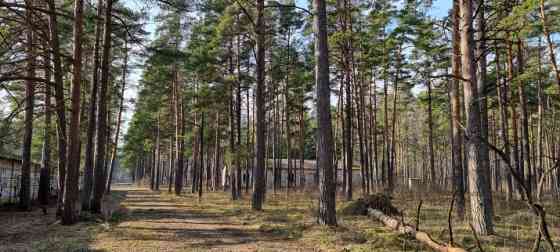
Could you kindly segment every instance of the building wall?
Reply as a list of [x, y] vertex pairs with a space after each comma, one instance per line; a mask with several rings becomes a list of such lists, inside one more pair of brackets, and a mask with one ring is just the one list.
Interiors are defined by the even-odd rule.
[[[16, 159], [2, 158], [0, 156], [0, 203], [14, 203], [18, 201], [18, 196], [21, 185], [21, 161]], [[39, 172], [40, 166], [37, 164], [33, 164], [31, 171], [31, 195], [32, 199], [37, 199], [39, 184]], [[55, 172], [51, 172], [51, 194], [55, 194], [58, 189], [58, 177]]]

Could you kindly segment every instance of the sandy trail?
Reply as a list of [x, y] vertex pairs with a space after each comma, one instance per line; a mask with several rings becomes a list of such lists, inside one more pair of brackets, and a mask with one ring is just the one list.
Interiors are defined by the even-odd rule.
[[198, 199], [193, 195], [187, 195], [180, 198], [164, 197], [147, 189], [129, 186], [116, 186], [114, 190], [126, 191], [126, 198], [121, 205], [126, 208], [126, 213], [122, 218], [119, 223], [113, 226], [107, 231], [98, 234], [90, 247], [95, 250], [110, 251], [242, 251], [300, 251], [312, 249], [304, 249], [295, 241], [287, 240], [282, 237], [276, 237], [272, 234], [259, 232], [258, 229], [248, 223], [232, 220], [228, 213], [219, 209], [201, 209], [195, 206]]

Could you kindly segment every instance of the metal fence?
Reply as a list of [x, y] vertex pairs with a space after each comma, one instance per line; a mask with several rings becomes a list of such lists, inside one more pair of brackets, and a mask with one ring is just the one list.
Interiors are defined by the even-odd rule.
[[[18, 201], [20, 189], [21, 189], [21, 170], [13, 166], [11, 167], [0, 167], [0, 203], [14, 203]], [[39, 182], [39, 173], [38, 168], [34, 167], [33, 166], [31, 174], [31, 179], [30, 183], [31, 187], [31, 196], [32, 200], [36, 200], [38, 196]], [[58, 175], [51, 175], [50, 180], [50, 190], [51, 194], [55, 194], [58, 190]]]

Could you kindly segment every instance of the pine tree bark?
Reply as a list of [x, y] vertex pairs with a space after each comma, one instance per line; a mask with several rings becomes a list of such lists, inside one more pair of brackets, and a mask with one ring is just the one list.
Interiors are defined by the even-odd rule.
[[265, 159], [265, 152], [266, 148], [265, 143], [265, 104], [264, 100], [265, 78], [265, 47], [264, 0], [257, 0], [256, 8], [257, 12], [256, 24], [255, 28], [256, 34], [256, 80], [256, 107], [257, 111], [256, 116], [257, 123], [256, 128], [256, 162], [252, 201], [252, 209], [261, 211], [265, 195]]
[[182, 94], [178, 76], [178, 71], [176, 68], [174, 75], [175, 75], [173, 83], [175, 88], [175, 126], [176, 124], [175, 134], [176, 144], [175, 148], [176, 152], [176, 165], [175, 188], [175, 194], [179, 195], [181, 194], [185, 178], [184, 179], [185, 173], [184, 144], [184, 134], [185, 128], [184, 124], [185, 118], [183, 104]]
[[[519, 143], [518, 116], [514, 99], [515, 95], [514, 89], [512, 83], [514, 76], [513, 53], [513, 43], [510, 34], [507, 34], [508, 41], [506, 41], [507, 45], [507, 69], [508, 73], [507, 78], [509, 87], [510, 85], [511, 98], [509, 103], [511, 111], [512, 138], [511, 145], [511, 153], [512, 157], [513, 165], [519, 176], [523, 179], [525, 177], [520, 158], [519, 153]], [[516, 183], [516, 187], [519, 197], [522, 198], [523, 196], [522, 188]]]
[[324, 0], [313, 0], [313, 5], [315, 12], [313, 22], [315, 34], [315, 47], [316, 77], [317, 99], [318, 127], [318, 166], [323, 169], [319, 188], [320, 192], [318, 221], [320, 224], [333, 226], [337, 224], [336, 217], [336, 190], [333, 176], [332, 137], [332, 129], [330, 109], [329, 63], [328, 53], [328, 42], [327, 25], [326, 4]]
[[71, 117], [69, 135], [68, 155], [67, 160], [65, 187], [64, 194], [64, 207], [62, 217], [62, 224], [67, 225], [74, 224], [78, 219], [77, 201], [79, 196], [79, 171], [80, 155], [79, 151], [80, 147], [80, 116], [81, 106], [80, 102], [81, 96], [82, 45], [83, 25], [83, 0], [75, 0], [74, 5], [73, 42], [73, 71], [71, 98], [72, 102], [71, 109]]
[[94, 178], [95, 179], [93, 191], [93, 196], [91, 204], [91, 211], [95, 213], [100, 213], [103, 196], [105, 192], [106, 178], [106, 164], [107, 138], [108, 134], [107, 125], [107, 118], [108, 96], [107, 92], [109, 83], [111, 51], [112, 15], [111, 16], [112, 10], [113, 0], [106, 0], [106, 4], [104, 12], [103, 54], [101, 65], [101, 81], [99, 91], [96, 140], [96, 157], [95, 161]]
[[352, 138], [353, 118], [351, 81], [350, 80], [349, 75], [346, 71], [344, 74], [345, 98], [346, 99], [345, 106], [345, 123], [344, 128], [345, 148], [346, 176], [346, 180], [345, 196], [348, 201], [352, 200], [353, 194], [353, 182], [352, 178], [353, 164], [353, 145]]
[[161, 165], [161, 161], [160, 130], [160, 116], [158, 111], [157, 118], [156, 132], [155, 151], [155, 159], [154, 166], [155, 170], [154, 174], [155, 176], [154, 181], [155, 179], [154, 188], [152, 188], [156, 191], [159, 191], [160, 183]]
[[[372, 83], [373, 84], [372, 91], [372, 96], [371, 100], [372, 106], [372, 123], [371, 121], [372, 127], [371, 126], [372, 134], [372, 139], [371, 143], [372, 143], [373, 166], [373, 167], [375, 171], [375, 180], [374, 184], [377, 186], [379, 182], [379, 175], [380, 177], [379, 168], [378, 146], [377, 125], [377, 90], [376, 92], [377, 86], [374, 77]], [[373, 173], [372, 171], [372, 175], [373, 177]]]
[[402, 50], [402, 44], [397, 45], [395, 73], [393, 91], [393, 97], [391, 127], [391, 131], [388, 152], [387, 154], [388, 158], [387, 183], [388, 192], [392, 192], [394, 188], [394, 180], [396, 168], [396, 151], [395, 147], [396, 143], [396, 136], [397, 114], [397, 103], [399, 95], [398, 94], [398, 86], [400, 79], [401, 70]]
[[[543, 123], [544, 109], [544, 94], [542, 76], [541, 41], [540, 37], [539, 39], [537, 53], [538, 76], [537, 85], [537, 101], [538, 105], [537, 114], [538, 118], [537, 119], [537, 155], [537, 162], [536, 166], [539, 171], [538, 173], [543, 175], [544, 167], [544, 142], [544, 134]], [[537, 199], [541, 201], [542, 193], [537, 193]], [[553, 185], [550, 187], [554, 187]]]
[[428, 142], [429, 154], [430, 176], [430, 186], [435, 189], [436, 182], [437, 184], [435, 169], [435, 159], [433, 139], [433, 125], [432, 102], [432, 87], [431, 82], [428, 78], [426, 85], [427, 85], [428, 97]]
[[82, 210], [90, 210], [91, 197], [93, 188], [94, 173], [94, 159], [95, 155], [94, 148], [94, 137], [96, 133], [96, 120], [98, 89], [98, 85], [100, 58], [99, 49], [101, 42], [102, 26], [103, 4], [103, 0], [97, 0], [97, 17], [95, 25], [95, 36], [93, 62], [92, 80], [91, 85], [88, 116], [88, 124], [86, 140], [85, 160], [83, 181], [84, 181], [81, 197]]
[[[51, 169], [50, 165], [51, 161], [50, 155], [51, 157], [50, 144], [51, 140], [50, 136], [51, 126], [52, 111], [51, 102], [51, 88], [49, 83], [45, 83], [44, 92], [44, 107], [45, 115], [44, 124], [42, 153], [41, 164], [40, 176], [39, 181], [38, 198], [40, 205], [47, 205], [50, 192], [50, 181]], [[47, 64], [45, 68], [45, 79], [50, 81], [51, 77], [49, 64]]]
[[[502, 82], [500, 73], [501, 65], [499, 47], [496, 41], [496, 50], [495, 57], [497, 77], [497, 89], [500, 118], [501, 125], [500, 128], [500, 134], [502, 138], [504, 153], [507, 153], [505, 163], [510, 162], [510, 157], [509, 153], [511, 153], [510, 148], [509, 134], [508, 117], [508, 97], [507, 82]], [[512, 200], [513, 195], [513, 183], [511, 175], [507, 168], [504, 174], [506, 181], [506, 201]]]
[[466, 108], [466, 129], [467, 139], [466, 143], [468, 168], [469, 172], [469, 187], [471, 206], [472, 223], [476, 232], [481, 235], [487, 235], [493, 233], [492, 212], [491, 206], [487, 205], [487, 198], [491, 192], [487, 190], [486, 180], [483, 176], [487, 176], [481, 166], [481, 154], [480, 150], [481, 144], [480, 119], [479, 115], [480, 109], [478, 97], [476, 69], [474, 61], [474, 44], [472, 20], [473, 16], [472, 0], [460, 0], [461, 26], [461, 36], [460, 43], [462, 55], [461, 59], [462, 69], [463, 82], [464, 90], [464, 97]]
[[122, 71], [122, 80], [120, 93], [119, 100], [119, 110], [117, 118], [116, 126], [115, 141], [113, 148], [111, 152], [111, 159], [107, 182], [106, 187], [106, 192], [107, 194], [111, 192], [111, 185], [113, 177], [114, 169], [115, 169], [118, 152], [118, 146], [120, 134], [121, 126], [122, 115], [124, 110], [124, 92], [126, 88], [126, 82], [128, 66], [128, 40], [125, 36], [124, 41], [124, 63]]
[[66, 170], [67, 146], [66, 117], [64, 95], [62, 66], [60, 52], [60, 46], [58, 34], [58, 26], [55, 1], [53, 0], [47, 0], [47, 2], [49, 13], [49, 19], [48, 23], [50, 40], [49, 40], [52, 53], [53, 74], [54, 80], [55, 101], [57, 121], [57, 127], [58, 169], [58, 188], [59, 188], [57, 200], [57, 215], [61, 215], [63, 210], [63, 193], [65, 188]]
[[[480, 131], [481, 138], [489, 142], [488, 119], [487, 90], [487, 59], [486, 33], [485, 0], [476, 0], [477, 7], [478, 11], [475, 22], [478, 35], [477, 39], [478, 43], [476, 44], [477, 70], [477, 87], [479, 95], [480, 115], [481, 126]], [[485, 205], [488, 205], [490, 209], [493, 209], [491, 186], [491, 179], [490, 160], [488, 144], [484, 143], [480, 147], [480, 158], [481, 156], [480, 164], [485, 176], [482, 177], [486, 179], [485, 186], [487, 187], [486, 191], [490, 192], [486, 200]]]
[[236, 120], [236, 155], [235, 159], [236, 173], [236, 181], [237, 185], [236, 186], [237, 190], [236, 191], [238, 199], [241, 197], [242, 179], [241, 156], [241, 111], [242, 107], [241, 86], [241, 78], [240, 64], [241, 66], [240, 57], [240, 40], [238, 35], [237, 44], [237, 51], [236, 55], [237, 59], [236, 61], [237, 65], [236, 98], [235, 104], [236, 112], [235, 110]]
[[[533, 186], [533, 179], [530, 147], [529, 134], [529, 123], [527, 107], [527, 98], [525, 92], [525, 83], [523, 80], [519, 80], [518, 87], [519, 105], [521, 128], [521, 145], [521, 150], [522, 160], [525, 177], [525, 182], [527, 190], [527, 194], [532, 196]], [[523, 44], [519, 38], [517, 42], [518, 50], [517, 54], [518, 70], [519, 75], [523, 74], [524, 69], [524, 65]]]
[[[453, 79], [451, 82], [450, 92], [451, 102], [451, 128], [453, 140], [451, 165], [453, 168], [453, 190], [455, 191], [457, 208], [457, 216], [461, 219], [465, 219], [465, 188], [463, 172], [463, 137], [461, 127], [461, 100], [459, 96], [459, 87], [460, 83], [458, 79]], [[460, 25], [459, 0], [453, 0], [453, 30], [452, 34], [453, 38], [452, 44], [453, 48], [452, 49], [451, 70], [454, 76], [461, 76], [461, 43]]]
[[31, 210], [31, 168], [32, 164], [31, 159], [31, 145], [33, 133], [33, 117], [35, 93], [35, 82], [32, 80], [35, 76], [35, 64], [36, 66], [34, 43], [34, 25], [33, 18], [34, 14], [32, 10], [34, 6], [33, 0], [25, 0], [26, 10], [25, 14], [26, 24], [26, 32], [25, 49], [27, 58], [26, 75], [29, 79], [25, 80], [25, 98], [24, 129], [22, 147], [22, 157], [19, 199], [19, 208], [23, 210]]

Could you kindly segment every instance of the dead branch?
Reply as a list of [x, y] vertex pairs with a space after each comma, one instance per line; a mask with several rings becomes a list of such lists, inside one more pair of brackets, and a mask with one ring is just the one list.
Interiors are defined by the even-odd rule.
[[420, 221], [420, 213], [423, 202], [421, 199], [417, 208], [416, 217], [416, 231], [419, 231]]
[[484, 252], [483, 248], [482, 247], [481, 243], [475, 230], [472, 224], [473, 223], [469, 223], [469, 225], [470, 227], [476, 242], [477, 247], [479, 248], [480, 252]]
[[521, 191], [525, 197], [525, 201], [527, 205], [540, 220], [539, 223], [539, 233], [542, 235], [549, 245], [552, 251], [555, 252], [556, 250], [548, 229], [548, 226], [545, 217], [546, 214], [544, 208], [539, 204], [533, 202], [532, 196], [529, 192], [526, 185], [521, 177], [514, 168], [504, 152], [495, 146], [488, 142], [484, 137], [478, 136], [481, 141], [488, 146], [491, 150], [495, 151], [506, 164], [512, 176], [517, 183], [521, 189]]
[[432, 239], [429, 234], [421, 231], [417, 231], [416, 228], [410, 225], [403, 223], [396, 219], [386, 215], [379, 210], [370, 208], [368, 210], [368, 215], [382, 222], [386, 226], [400, 233], [414, 238], [428, 247], [435, 251], [444, 252], [466, 252], [466, 250], [459, 247], [455, 247], [450, 244], [441, 244]]
[[532, 250], [532, 252], [538, 252], [540, 245], [541, 238], [541, 234], [540, 229], [538, 233], [537, 231], [537, 237], [534, 243]]
[[448, 213], [448, 220], [449, 238], [449, 244], [454, 245], [453, 233], [452, 226], [452, 215], [454, 203], [457, 191], [456, 193], [456, 190], [453, 194], [451, 201], [450, 206]]

